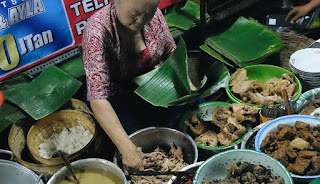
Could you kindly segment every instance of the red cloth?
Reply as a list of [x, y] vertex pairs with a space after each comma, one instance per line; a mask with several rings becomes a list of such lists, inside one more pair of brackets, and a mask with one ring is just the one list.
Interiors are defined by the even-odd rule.
[[[149, 71], [164, 61], [176, 47], [175, 43], [163, 16], [159, 8], [157, 10], [152, 20], [144, 26], [143, 32], [147, 49], [140, 53], [140, 59], [138, 53], [136, 57], [138, 57], [136, 61], [131, 61], [125, 58], [121, 61], [121, 57], [124, 54], [120, 54], [121, 48], [122, 48], [116, 24], [116, 16], [114, 4], [112, 3], [99, 10], [89, 18], [82, 37], [83, 57], [84, 68], [86, 73], [87, 88], [88, 92], [87, 96], [88, 100], [101, 99], [106, 99], [110, 96], [127, 92], [129, 90], [125, 83], [119, 81], [129, 78], [140, 73]], [[110, 41], [111, 45], [104, 49], [104, 39]], [[122, 65], [121, 68], [113, 69], [118, 65]]]
[[184, 0], [161, 0], [158, 6], [160, 9], [163, 9], [176, 3], [183, 1]]

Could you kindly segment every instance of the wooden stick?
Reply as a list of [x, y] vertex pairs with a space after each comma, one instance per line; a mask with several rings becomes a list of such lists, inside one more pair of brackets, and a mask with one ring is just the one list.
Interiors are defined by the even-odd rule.
[[282, 95], [284, 99], [285, 103], [286, 114], [288, 115], [292, 114], [290, 103], [288, 99], [287, 91], [284, 89], [282, 91]]

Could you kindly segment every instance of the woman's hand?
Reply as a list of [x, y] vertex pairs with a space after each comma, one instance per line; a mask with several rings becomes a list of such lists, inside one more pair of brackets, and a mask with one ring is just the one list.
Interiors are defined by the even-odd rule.
[[133, 148], [128, 150], [122, 155], [122, 161], [123, 165], [124, 165], [129, 168], [135, 168], [133, 169], [144, 170], [142, 160], [143, 156], [142, 152], [136, 147]]
[[313, 8], [308, 4], [305, 5], [299, 6], [298, 6], [292, 9], [288, 14], [286, 18], [286, 20], [289, 20], [290, 18], [290, 23], [293, 24], [301, 17], [302, 17], [308, 14]]

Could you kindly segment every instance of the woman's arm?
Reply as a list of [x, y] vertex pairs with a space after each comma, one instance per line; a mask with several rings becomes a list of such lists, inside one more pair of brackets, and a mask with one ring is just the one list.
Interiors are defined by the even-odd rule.
[[295, 23], [297, 19], [306, 15], [312, 10], [320, 6], [320, 0], [313, 0], [308, 3], [304, 5], [300, 6], [298, 6], [292, 9], [288, 14], [286, 18], [286, 20], [289, 20], [290, 18], [290, 23]]
[[111, 139], [118, 149], [122, 155], [123, 160], [123, 164], [127, 165], [127, 166], [136, 168], [140, 169], [142, 162], [142, 154], [141, 152], [130, 139], [120, 123], [119, 119], [111, 105], [108, 100], [90, 100], [90, 104], [93, 111], [97, 120], [103, 129]]

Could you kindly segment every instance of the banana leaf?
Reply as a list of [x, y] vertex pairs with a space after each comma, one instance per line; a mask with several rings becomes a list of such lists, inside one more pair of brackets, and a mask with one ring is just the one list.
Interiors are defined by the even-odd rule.
[[30, 118], [30, 116], [22, 110], [19, 107], [12, 103], [7, 100], [5, 100], [0, 108], [0, 132], [1, 132], [6, 128], [10, 126], [11, 124], [16, 123], [20, 121], [25, 119]]
[[9, 88], [11, 88], [15, 86], [22, 85], [29, 83], [32, 79], [32, 77], [26, 74], [22, 73], [20, 74], [19, 74], [15, 76], [13, 76], [13, 77], [1, 82], [0, 85], [0, 90], [4, 91], [5, 90]]
[[188, 0], [185, 5], [181, 8], [180, 9], [177, 5], [175, 6], [174, 7], [171, 12], [165, 15], [164, 16], [167, 23], [170, 28], [173, 27], [178, 28], [184, 30], [189, 30], [192, 26], [196, 25], [193, 23], [200, 20], [200, 6], [194, 2]]
[[164, 15], [164, 17], [169, 27], [174, 27], [179, 28], [183, 30], [189, 30], [191, 28], [194, 21], [195, 20], [190, 19], [182, 14], [180, 13], [180, 9], [176, 6], [175, 6], [172, 11], [168, 14]]
[[243, 17], [239, 17], [238, 19], [228, 30], [221, 34], [216, 36], [212, 36], [206, 39], [205, 44], [218, 52], [234, 62], [235, 64], [244, 66], [248, 63], [255, 61], [263, 61], [258, 59], [260, 59], [268, 56], [281, 50], [283, 46], [282, 41], [279, 35], [270, 29], [266, 27], [251, 19], [249, 20]]
[[190, 87], [188, 81], [188, 77], [187, 73], [188, 69], [187, 62], [186, 46], [184, 40], [180, 39], [176, 49], [166, 61], [162, 65], [155, 73], [152, 78], [142, 85], [138, 87], [135, 91], [135, 93], [145, 100], [152, 104], [156, 106], [160, 106], [167, 107], [170, 102], [176, 100], [181, 97], [190, 94]]
[[26, 112], [33, 118], [37, 120], [46, 116], [50, 114], [56, 110], [64, 104], [75, 94], [82, 84], [82, 83], [65, 73], [55, 66], [51, 65], [38, 76], [29, 83], [25, 83], [22, 85], [17, 85], [3, 90], [4, 95], [6, 99], [18, 106]]
[[207, 46], [207, 45], [204, 44], [200, 46], [201, 51], [202, 50], [214, 58], [231, 67], [235, 68], [235, 66], [228, 61], [223, 58], [220, 54], [216, 52], [212, 49]]
[[84, 67], [83, 64], [81, 56], [67, 62], [59, 67], [61, 70], [75, 78], [78, 78], [84, 75], [85, 75]]
[[204, 97], [212, 94], [225, 85], [225, 81], [226, 82], [229, 75], [228, 71], [226, 67], [223, 63], [217, 62], [212, 63], [209, 68], [205, 74], [206, 80], [203, 80], [201, 87], [195, 91], [191, 91], [188, 80], [188, 66], [187, 53], [185, 44], [181, 38], [176, 50], [172, 54], [161, 67], [157, 69], [133, 79], [139, 86], [135, 91], [135, 93], [148, 102], [156, 106], [161, 106], [165, 107], [184, 104], [194, 102], [200, 98], [201, 96]]

